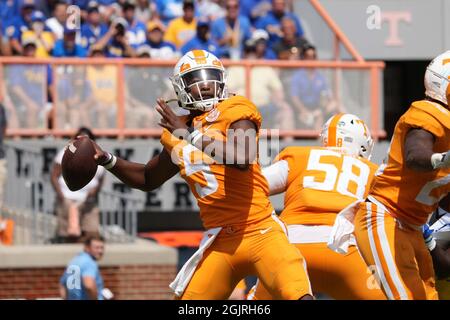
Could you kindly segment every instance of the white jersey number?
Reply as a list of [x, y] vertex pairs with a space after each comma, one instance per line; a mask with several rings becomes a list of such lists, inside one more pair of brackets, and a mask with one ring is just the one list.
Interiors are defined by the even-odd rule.
[[199, 152], [199, 150], [189, 143], [188, 145], [184, 146], [182, 150], [183, 160], [184, 163], [186, 176], [188, 177], [198, 172], [201, 172], [206, 182], [206, 186], [202, 186], [196, 182], [195, 186], [196, 190], [199, 196], [203, 198], [216, 192], [218, 188], [218, 184], [217, 180], [214, 175], [211, 171], [210, 166], [200, 161], [197, 163], [191, 163], [191, 153], [195, 151]]
[[[317, 181], [317, 176], [311, 175], [303, 177], [303, 186], [306, 188], [325, 191], [330, 191], [335, 190], [341, 194], [359, 199], [363, 198], [370, 173], [370, 169], [368, 165], [356, 158], [351, 156], [345, 155], [329, 150], [311, 150], [307, 166], [307, 171], [320, 171], [325, 173], [325, 178], [321, 181]], [[323, 163], [323, 157], [329, 157], [342, 158], [342, 167], [339, 169], [336, 164], [327, 163]], [[357, 187], [355, 192], [350, 191], [350, 185], [352, 182]], [[357, 168], [357, 173], [354, 172], [353, 168]]]
[[432, 191], [436, 189], [444, 186], [450, 183], [450, 175], [446, 176], [430, 182], [426, 183], [417, 196], [415, 200], [420, 203], [426, 205], [431, 206], [433, 206], [437, 203], [445, 196], [446, 196], [446, 193], [443, 193], [439, 198], [432, 195]]

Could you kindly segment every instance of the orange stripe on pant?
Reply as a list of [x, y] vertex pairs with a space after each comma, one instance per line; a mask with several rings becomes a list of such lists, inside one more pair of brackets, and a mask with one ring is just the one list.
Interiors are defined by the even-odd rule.
[[185, 291], [181, 297], [182, 300], [192, 300], [201, 299], [205, 300], [222, 299], [227, 299], [240, 280], [249, 275], [256, 275], [269, 289], [271, 294], [278, 299], [295, 300], [311, 293], [309, 281], [302, 255], [294, 245], [290, 244], [283, 228], [284, 227], [275, 217], [266, 219], [251, 229], [244, 227], [240, 230], [227, 232], [227, 228], [223, 229], [211, 245], [206, 251]]
[[355, 218], [355, 235], [359, 249], [367, 265], [376, 269], [383, 291], [389, 299], [437, 299], [437, 294], [434, 283], [434, 272], [431, 257], [425, 245], [421, 232], [409, 227], [401, 226], [399, 222], [387, 212], [381, 203], [363, 202]]
[[[343, 255], [335, 252], [328, 248], [326, 243], [306, 243], [304, 244], [295, 244], [302, 254], [306, 261], [307, 265], [308, 273], [314, 294], [319, 293], [325, 294], [336, 300], [384, 300], [386, 299], [383, 293], [380, 289], [371, 271], [366, 265], [355, 246], [350, 246], [347, 254]], [[249, 295], [248, 299], [255, 300], [270, 300], [272, 297], [264, 286], [259, 282], [253, 295]]]

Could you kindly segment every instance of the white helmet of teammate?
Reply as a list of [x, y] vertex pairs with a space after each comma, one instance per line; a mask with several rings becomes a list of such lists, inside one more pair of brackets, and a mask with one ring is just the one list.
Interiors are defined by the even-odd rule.
[[362, 157], [366, 159], [370, 159], [372, 152], [374, 143], [369, 130], [363, 120], [352, 114], [345, 113], [341, 113], [331, 117], [324, 125], [321, 133], [322, 143], [324, 147], [333, 147], [341, 149], [344, 153]]
[[424, 82], [426, 91], [425, 92], [426, 96], [439, 101], [443, 103], [448, 106], [450, 98], [450, 50], [449, 50], [433, 59], [428, 66], [425, 73]]
[[[190, 110], [199, 110], [204, 112], [210, 110], [220, 101], [228, 97], [226, 85], [226, 72], [220, 60], [213, 54], [205, 50], [193, 50], [186, 53], [177, 63], [174, 69], [173, 76], [171, 79], [180, 107]], [[212, 83], [214, 86], [214, 96], [202, 96], [200, 86], [206, 83]], [[191, 93], [193, 86], [196, 86], [200, 96], [196, 99]]]

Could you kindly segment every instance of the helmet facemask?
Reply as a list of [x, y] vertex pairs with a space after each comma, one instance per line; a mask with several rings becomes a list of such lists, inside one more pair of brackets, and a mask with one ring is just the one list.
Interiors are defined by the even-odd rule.
[[208, 68], [198, 68], [187, 72], [171, 79], [181, 107], [189, 110], [210, 111], [215, 105], [228, 96], [225, 84], [226, 82], [226, 75], [224, 71], [218, 68], [206, 67]]

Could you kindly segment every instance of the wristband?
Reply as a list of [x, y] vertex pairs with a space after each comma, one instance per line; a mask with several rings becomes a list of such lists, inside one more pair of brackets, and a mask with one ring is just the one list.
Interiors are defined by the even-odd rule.
[[110, 153], [108, 153], [108, 159], [100, 165], [102, 166], [107, 170], [108, 170], [112, 169], [115, 165], [117, 161], [117, 157], [113, 155]]
[[194, 130], [188, 135], [186, 139], [189, 143], [194, 145], [198, 139], [202, 137], [203, 136], [201, 132], [198, 130]]

